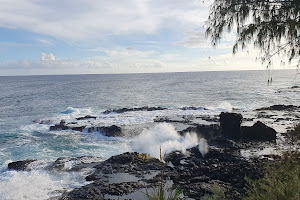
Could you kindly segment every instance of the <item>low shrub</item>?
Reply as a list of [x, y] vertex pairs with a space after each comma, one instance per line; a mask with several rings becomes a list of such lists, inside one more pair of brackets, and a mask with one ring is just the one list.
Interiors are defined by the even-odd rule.
[[284, 154], [281, 159], [273, 162], [268, 162], [263, 168], [264, 174], [263, 178], [257, 180], [253, 180], [247, 179], [247, 195], [242, 200], [300, 200], [300, 170], [299, 153], [295, 153], [289, 152]]

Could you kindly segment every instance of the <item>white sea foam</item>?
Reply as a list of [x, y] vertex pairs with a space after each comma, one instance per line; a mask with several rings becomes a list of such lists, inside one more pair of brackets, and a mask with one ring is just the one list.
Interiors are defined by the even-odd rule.
[[209, 107], [207, 108], [211, 111], [217, 112], [215, 113], [226, 112], [232, 112], [234, 107], [234, 106], [229, 103], [230, 102], [225, 101], [220, 103], [215, 107]]
[[67, 173], [69, 172], [51, 173], [41, 170], [33, 170], [24, 172], [17, 171], [7, 171], [1, 174], [0, 179], [0, 200], [41, 200], [59, 196], [66, 190], [69, 190], [76, 187], [79, 187], [88, 183], [83, 179], [87, 175], [85, 171]]
[[34, 123], [36, 124], [33, 124], [22, 126], [19, 128], [23, 131], [25, 131], [25, 133], [23, 134], [34, 132], [32, 131], [37, 131], [43, 133], [45, 133], [49, 131], [49, 126], [44, 124]]
[[73, 108], [74, 107], [69, 107], [64, 111], [60, 113], [64, 114], [68, 114], [75, 113], [79, 114], [80, 113], [79, 109]]
[[141, 134], [133, 139], [132, 144], [132, 150], [145, 153], [149, 153], [150, 155], [158, 158], [160, 155], [160, 146], [163, 155], [174, 150], [179, 150], [184, 151], [188, 148], [198, 145], [198, 139], [196, 133], [189, 133], [185, 136], [180, 136], [173, 126], [170, 124], [165, 123], [161, 123], [150, 129], [145, 129]]
[[7, 160], [1, 165], [0, 166], [0, 172], [2, 172], [2, 171], [6, 170], [9, 163], [14, 162], [11, 160]]
[[4, 175], [0, 177], [0, 199], [5, 200], [22, 200], [29, 199], [34, 200], [47, 199], [52, 196], [50, 193], [57, 190], [62, 190], [63, 188], [59, 181], [54, 181], [50, 176], [50, 175], [44, 172], [39, 172], [35, 171], [29, 172], [25, 172], [7, 171]]
[[[84, 111], [84, 113], [81, 109], [79, 114], [75, 112], [70, 114], [59, 115], [52, 120], [56, 123], [63, 119], [67, 121], [73, 121], [75, 118], [89, 114], [94, 116], [98, 116], [96, 120], [92, 120], [92, 123], [95, 124], [104, 126], [119, 125], [135, 125], [140, 124], [151, 123], [157, 117], [172, 117], [188, 115], [190, 116], [203, 115], [214, 115], [219, 114], [222, 110], [218, 110], [214, 109], [210, 110], [186, 110], [178, 109], [174, 108], [174, 109], [161, 110], [151, 111], [136, 111], [121, 113], [115, 113], [105, 114], [97, 112], [88, 111]], [[77, 123], [79, 125], [86, 125], [87, 121], [85, 120], [78, 120]]]

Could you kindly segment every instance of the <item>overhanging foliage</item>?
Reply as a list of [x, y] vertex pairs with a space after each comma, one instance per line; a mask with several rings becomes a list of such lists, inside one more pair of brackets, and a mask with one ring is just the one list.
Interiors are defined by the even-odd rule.
[[[234, 28], [238, 37], [233, 47], [233, 53], [236, 53], [239, 47], [245, 48], [248, 44], [252, 44], [260, 50], [260, 57], [263, 63], [267, 63], [270, 67], [274, 55], [280, 55], [284, 58], [287, 58], [291, 63], [292, 59], [298, 59], [298, 66], [300, 65], [300, 61], [299, 57], [300, 53], [300, 0], [215, 0], [211, 7], [210, 14], [207, 23], [206, 35], [210, 37], [212, 45], [216, 47], [222, 38], [225, 31], [231, 32]], [[283, 58], [280, 62], [284, 62]]]

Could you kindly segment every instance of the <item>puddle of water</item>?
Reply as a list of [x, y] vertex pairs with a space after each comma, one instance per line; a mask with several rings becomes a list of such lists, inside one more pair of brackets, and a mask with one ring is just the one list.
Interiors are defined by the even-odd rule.
[[[156, 186], [154, 190], [154, 188], [144, 188], [134, 192], [127, 195], [119, 196], [109, 195], [105, 195], [105, 198], [113, 199], [117, 199], [122, 200], [129, 199], [144, 200], [148, 200], [148, 199], [145, 194], [149, 194], [150, 196], [154, 196], [158, 188]], [[166, 192], [165, 194], [166, 198], [169, 194], [171, 192], [166, 189], [168, 189], [172, 187], [173, 183], [173, 181], [171, 180], [167, 180], [165, 186], [166, 190], [165, 191]]]
[[136, 176], [126, 173], [116, 173], [109, 176], [109, 182], [107, 183], [112, 184], [116, 183], [129, 182], [136, 182], [140, 181], [140, 178], [137, 178]]

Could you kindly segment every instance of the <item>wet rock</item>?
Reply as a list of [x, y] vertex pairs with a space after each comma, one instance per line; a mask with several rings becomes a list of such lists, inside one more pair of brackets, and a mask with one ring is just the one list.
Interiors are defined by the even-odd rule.
[[121, 113], [133, 111], [151, 111], [162, 110], [166, 110], [166, 108], [158, 107], [152, 107], [144, 106], [146, 107], [130, 108], [125, 108], [117, 109], [107, 110], [103, 112], [103, 114], [116, 113]]
[[95, 116], [87, 115], [83, 117], [79, 117], [75, 119], [77, 120], [83, 120], [94, 119], [98, 118]]
[[189, 106], [191, 107], [186, 107], [180, 108], [183, 110], [209, 110], [207, 108], [203, 107], [197, 107]]
[[85, 126], [74, 126], [70, 127], [72, 130], [81, 132], [87, 127]]
[[226, 113], [222, 112], [220, 115], [220, 120], [221, 132], [225, 137], [233, 139], [240, 139], [241, 135], [241, 130], [240, 126], [243, 118], [241, 114], [235, 113]]
[[69, 192], [65, 192], [60, 198], [59, 200], [102, 200], [104, 199], [104, 195], [102, 194], [101, 189], [104, 185], [104, 183], [99, 182], [101, 181], [97, 181], [95, 182], [87, 185], [80, 188], [76, 188]]
[[292, 111], [300, 108], [298, 107], [300, 106], [288, 105], [273, 105], [269, 107], [265, 107], [257, 109], [257, 111], [263, 110], [267, 110], [280, 111]]
[[197, 133], [199, 137], [204, 137], [206, 139], [210, 139], [214, 137], [216, 137], [220, 135], [220, 126], [216, 124], [211, 124], [213, 125], [196, 125], [196, 127], [188, 127], [188, 128], [184, 130], [179, 132], [182, 136], [183, 135], [187, 132], [193, 132]]
[[263, 141], [275, 141], [277, 132], [272, 128], [267, 126], [261, 122], [259, 121], [257, 121], [253, 126], [249, 127], [244, 126], [240, 129], [242, 129], [242, 139], [248, 141], [248, 140]]
[[8, 165], [8, 169], [12, 170], [23, 171], [28, 170], [27, 168], [29, 164], [32, 164], [30, 163], [34, 162], [38, 160], [25, 160], [21, 161], [18, 161], [9, 163]]
[[61, 157], [56, 160], [53, 164], [45, 168], [48, 170], [69, 171], [78, 171], [84, 168], [92, 168], [101, 162], [103, 160], [99, 157], [91, 156], [82, 156], [80, 157]]
[[63, 120], [61, 120], [60, 123], [53, 126], [50, 126], [50, 131], [62, 130], [66, 130], [70, 128], [67, 126], [66, 127], [66, 122]]
[[115, 156], [110, 157], [106, 162], [116, 164], [129, 164], [133, 162], [137, 157], [137, 154], [126, 152], [128, 153], [125, 153]]
[[47, 119], [43, 120], [39, 120], [39, 124], [45, 124], [49, 125], [49, 124], [53, 123], [53, 120]]
[[204, 159], [197, 153], [197, 148], [195, 147], [187, 150], [189, 155], [184, 158], [186, 165], [175, 165], [170, 173], [170, 178], [173, 180], [174, 184], [178, 185], [184, 190], [184, 194], [190, 198], [198, 199], [211, 189], [207, 186], [211, 183], [216, 181], [221, 184], [230, 185], [233, 191], [237, 191], [240, 193], [245, 193], [244, 187], [246, 186], [245, 176], [254, 179], [260, 177], [260, 173], [252, 162], [230, 154], [221, 152], [220, 150], [213, 149], [206, 155]]
[[104, 194], [114, 195], [115, 196], [119, 196], [126, 195], [135, 191], [138, 189], [144, 188], [145, 186], [140, 183], [136, 182], [123, 182], [125, 183], [120, 183], [110, 184], [106, 187], [102, 187], [104, 188], [101, 190]]
[[75, 123], [73, 122], [66, 124], [67, 123], [63, 120], [62, 119], [60, 123], [53, 126], [50, 126], [50, 131], [65, 130], [71, 130], [83, 132], [86, 128], [89, 133], [92, 132], [96, 132], [94, 131], [100, 132], [104, 135], [110, 137], [119, 137], [123, 136], [123, 134], [121, 128], [115, 125], [110, 126], [98, 127], [93, 127], [95, 126], [90, 127], [84, 126], [86, 125], [78, 126], [75, 121]]
[[187, 156], [185, 155], [180, 151], [174, 151], [170, 153], [169, 153], [164, 156], [164, 161], [166, 162], [170, 162], [174, 165], [176, 166], [181, 164], [181, 160]]
[[208, 141], [209, 145], [223, 150], [224, 153], [228, 153], [234, 155], [238, 155], [240, 154], [240, 150], [242, 147], [242, 145], [241, 144], [237, 142], [224, 137], [217, 137], [210, 140]]
[[153, 120], [154, 122], [163, 123], [163, 122], [168, 123], [187, 123], [191, 122], [189, 120], [184, 118], [185, 117], [182, 117], [178, 116], [174, 119], [167, 117], [157, 117]]
[[118, 137], [123, 136], [121, 128], [115, 125], [111, 125], [113, 126], [103, 127], [99, 127], [95, 129], [98, 131], [99, 131], [106, 136], [111, 137]]
[[[158, 159], [150, 157], [146, 154], [142, 154], [135, 152], [128, 152], [118, 155], [114, 156], [96, 165], [94, 172], [90, 175], [86, 177], [86, 181], [92, 181], [94, 182], [80, 188], [75, 189], [70, 192], [64, 193], [61, 199], [101, 199], [105, 197], [105, 195], [111, 195], [120, 196], [128, 194], [145, 187], [148, 185], [142, 184], [138, 181], [130, 181], [126, 180], [123, 182], [111, 183], [108, 178], [119, 173], [127, 173], [139, 180], [143, 179], [144, 182], [149, 182], [145, 175], [149, 174], [151, 171], [161, 169], [162, 164]], [[158, 179], [152, 178], [155, 179], [154, 183], [157, 183]]]

